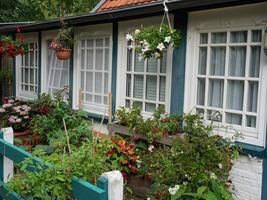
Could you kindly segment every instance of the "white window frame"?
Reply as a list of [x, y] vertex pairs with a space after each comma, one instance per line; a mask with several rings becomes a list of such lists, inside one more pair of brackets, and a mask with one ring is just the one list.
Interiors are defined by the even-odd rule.
[[[260, 24], [251, 24], [252, 20], [248, 21], [246, 15], [247, 11], [241, 11], [242, 7], [240, 8], [234, 8], [208, 11], [192, 13], [189, 18], [187, 42], [188, 46], [187, 50], [186, 67], [185, 87], [184, 110], [186, 112], [195, 112], [197, 97], [197, 86], [199, 49], [200, 33], [213, 32], [239, 31], [246, 30], [264, 30], [264, 26]], [[266, 95], [267, 69], [267, 59], [264, 53], [262, 44], [261, 52], [260, 75], [258, 83], [259, 83], [258, 87], [257, 128], [244, 128], [237, 125], [225, 125], [226, 128], [217, 128], [216, 132], [222, 136], [231, 137], [237, 131], [241, 133], [242, 137], [238, 139], [238, 141], [259, 146], [265, 146], [266, 124], [266, 101], [267, 93]], [[228, 24], [227, 17], [234, 13], [240, 13], [244, 14], [233, 19], [232, 24]], [[259, 14], [263, 20], [264, 16], [255, 9], [255, 10], [250, 18], [259, 18]], [[226, 94], [224, 94], [224, 99], [223, 103], [226, 103]], [[222, 76], [224, 82], [227, 76]], [[229, 52], [226, 51], [226, 56], [229, 56]], [[247, 97], [244, 93], [244, 102]], [[226, 59], [226, 66], [228, 63], [228, 59]], [[206, 93], [204, 98], [208, 98]], [[217, 124], [221, 126], [222, 122]], [[246, 9], [251, 10], [248, 6]], [[249, 34], [246, 38], [250, 38]], [[258, 137], [254, 137], [256, 133]], [[245, 58], [248, 59], [249, 55]], [[236, 81], [236, 78], [232, 79]], [[254, 134], [253, 138], [251, 134]], [[242, 110], [241, 112], [246, 112]]]
[[[136, 29], [140, 29], [142, 25], [144, 27], [152, 26], [159, 27], [160, 23], [162, 19], [162, 15], [158, 17], [148, 18], [139, 20], [135, 20], [127, 21], [119, 23], [118, 44], [118, 50], [117, 61], [118, 59], [117, 68], [117, 92], [116, 105], [116, 109], [119, 109], [120, 106], [125, 107], [125, 100], [129, 97], [126, 97], [126, 85], [127, 63], [127, 50], [128, 52], [127, 45], [126, 34], [132, 32]], [[173, 49], [168, 47], [167, 52], [167, 56], [166, 79], [165, 102], [165, 109], [166, 113], [170, 113], [171, 90], [172, 68], [172, 59]], [[142, 112], [142, 116], [145, 118], [151, 118], [154, 114], [150, 112]], [[170, 18], [173, 25], [173, 17], [171, 14]], [[144, 100], [141, 102], [149, 102], [149, 100]], [[160, 103], [157, 101], [152, 101], [155, 102]], [[138, 99], [137, 101], [142, 101]], [[159, 76], [159, 73], [156, 74]], [[133, 88], [133, 83], [132, 86]]]
[[[42, 56], [41, 61], [42, 65], [41, 72], [42, 76], [41, 85], [41, 93], [49, 93], [50, 95], [48, 88], [48, 81], [47, 83], [48, 77], [47, 78], [48, 71], [48, 65], [49, 63], [47, 61], [48, 52], [47, 52], [49, 47], [50, 48], [48, 44], [47, 45], [47, 41], [52, 40], [56, 38], [59, 31], [60, 30], [55, 30], [51, 31], [48, 31], [42, 32]], [[68, 75], [67, 80], [68, 78], [68, 83], [70, 83], [70, 66], [68, 66]], [[59, 88], [55, 88], [53, 89], [57, 89]], [[62, 89], [64, 89], [63, 87]], [[69, 63], [69, 60], [68, 61]]]
[[[37, 33], [29, 33], [27, 34], [23, 34], [22, 37], [24, 37], [25, 42], [24, 43], [28, 44], [35, 43], [37, 44], [37, 48], [36, 52], [37, 56], [35, 58], [34, 56], [34, 66], [36, 63], [36, 67], [33, 67], [37, 70], [36, 75], [35, 77], [34, 75], [34, 84], [36, 79], [37, 84], [36, 85], [37, 89], [35, 92], [27, 91], [22, 90], [21, 87], [22, 82], [21, 77], [22, 76], [21, 65], [23, 57], [24, 56], [17, 56], [16, 59], [15, 63], [16, 65], [16, 91], [17, 97], [27, 100], [32, 100], [37, 98], [38, 96], [39, 85], [38, 78], [39, 65], [37, 64], [40, 62], [39, 59], [39, 50], [38, 37]], [[16, 38], [19, 39], [18, 35]], [[35, 59], [37, 57], [37, 62]]]
[[[74, 109], [78, 109], [80, 105], [79, 105], [81, 82], [80, 84], [81, 78], [81, 74], [80, 76], [81, 70], [81, 59], [80, 61], [81, 55], [81, 41], [83, 40], [90, 39], [109, 38], [110, 43], [109, 46], [109, 67], [108, 74], [109, 78], [108, 85], [108, 93], [111, 92], [111, 88], [112, 66], [112, 24], [107, 24], [105, 25], [96, 25], [83, 27], [75, 29], [75, 36], [74, 57], [74, 79], [73, 84], [74, 82], [73, 99], [73, 107]], [[81, 107], [84, 110], [89, 113], [96, 114], [102, 116], [108, 116], [108, 104], [106, 105], [90, 104], [92, 105], [86, 104], [82, 104]], [[101, 80], [104, 81], [104, 78]]]

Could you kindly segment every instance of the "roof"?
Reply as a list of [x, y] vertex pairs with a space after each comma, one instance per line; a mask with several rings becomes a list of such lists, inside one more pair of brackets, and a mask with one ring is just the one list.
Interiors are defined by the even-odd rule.
[[104, 11], [117, 9], [127, 7], [133, 6], [146, 4], [156, 2], [162, 0], [105, 0], [100, 6], [97, 10], [97, 12], [101, 12]]
[[[124, 7], [117, 9], [109, 10], [101, 12], [96, 12], [75, 16], [65, 17], [64, 21], [70, 25], [75, 27], [80, 26], [98, 24], [110, 23], [127, 20], [141, 18], [150, 17], [163, 14], [163, 6], [162, 1], [154, 1], [150, 3], [132, 6]], [[167, 4], [170, 13], [176, 14], [199, 10], [232, 6], [256, 3], [262, 2], [266, 2], [266, 0], [170, 0]], [[61, 27], [61, 19], [50, 20], [37, 22], [34, 23], [19, 25], [23, 32], [27, 32], [42, 31], [48, 30], [57, 29]], [[4, 27], [0, 26], [0, 33], [8, 33], [16, 32], [17, 25], [14, 24], [7, 27], [3, 26]]]

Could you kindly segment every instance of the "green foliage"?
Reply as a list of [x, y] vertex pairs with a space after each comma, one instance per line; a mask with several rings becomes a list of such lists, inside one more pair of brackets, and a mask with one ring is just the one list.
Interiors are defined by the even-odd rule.
[[63, 21], [62, 23], [62, 27], [59, 32], [56, 39], [56, 46], [55, 44], [56, 49], [60, 49], [65, 48], [70, 49], [73, 45], [74, 41], [73, 36], [73, 27], [68, 27], [66, 23], [65, 25]]
[[9, 68], [5, 69], [0, 69], [0, 81], [3, 81], [4, 80], [9, 82], [12, 81], [13, 74], [11, 69]]

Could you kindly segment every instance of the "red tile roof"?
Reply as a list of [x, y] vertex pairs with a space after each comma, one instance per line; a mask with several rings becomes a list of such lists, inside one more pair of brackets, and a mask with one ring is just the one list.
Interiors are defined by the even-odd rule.
[[160, 0], [107, 0], [98, 8], [97, 12], [99, 12], [111, 10], [120, 8], [125, 7], [129, 7], [139, 5], [155, 2]]

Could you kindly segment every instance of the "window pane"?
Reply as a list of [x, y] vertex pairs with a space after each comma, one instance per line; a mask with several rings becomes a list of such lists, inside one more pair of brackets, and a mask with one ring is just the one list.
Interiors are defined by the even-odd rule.
[[238, 114], [228, 113], [226, 113], [226, 123], [230, 124], [241, 125], [242, 125], [242, 115]]
[[260, 61], [261, 47], [259, 46], [254, 46], [256, 47], [251, 47], [250, 63], [249, 70], [249, 76], [252, 77], [259, 77]]
[[146, 103], [145, 106], [145, 111], [148, 112], [154, 112], [156, 109], [156, 104], [148, 103]]
[[200, 47], [199, 50], [199, 63], [198, 74], [205, 75], [206, 75], [206, 71], [207, 57], [207, 47]]
[[92, 98], [93, 100], [93, 95], [89, 94], [86, 94], [85, 97], [85, 101], [92, 102], [93, 101]]
[[201, 33], [200, 36], [200, 44], [207, 44], [208, 42], [208, 33]]
[[126, 95], [127, 97], [131, 97], [131, 75], [129, 74], [127, 74], [126, 79]]
[[210, 79], [209, 82], [209, 86], [208, 105], [212, 107], [215, 107], [222, 108], [223, 104], [223, 96], [224, 84], [223, 80]]
[[125, 106], [126, 108], [130, 108], [131, 106], [130, 100], [126, 100], [125, 102]]
[[144, 72], [144, 60], [140, 60], [139, 62], [138, 54], [136, 52], [135, 54], [135, 67], [134, 71], [137, 72]]
[[96, 72], [95, 75], [95, 92], [98, 93], [102, 93], [102, 73], [100, 72]]
[[102, 103], [102, 97], [99, 95], [95, 95], [94, 98], [94, 102], [100, 104]]
[[254, 81], [249, 81], [248, 84], [248, 92], [247, 107], [247, 111], [250, 112], [257, 112], [257, 108], [258, 94], [258, 82]]
[[108, 92], [108, 82], [109, 78], [108, 77], [108, 73], [104, 73], [104, 94], [107, 94]]
[[210, 75], [224, 76], [225, 66], [225, 51], [226, 53], [225, 47], [212, 47], [211, 49], [211, 53], [210, 70]]
[[30, 66], [34, 66], [34, 53], [35, 52], [31, 51], [29, 53], [30, 58], [29, 56], [30, 62]]
[[29, 83], [29, 69], [27, 68], [25, 68], [25, 83]]
[[109, 69], [109, 49], [105, 49], [105, 70], [108, 71]]
[[108, 99], [105, 95], [103, 98], [103, 104], [107, 105], [108, 103]]
[[222, 116], [220, 112], [215, 110], [208, 110], [207, 113], [207, 119], [212, 121], [221, 122], [222, 122]]
[[110, 42], [109, 38], [106, 38], [105, 41], [105, 47], [109, 47]]
[[85, 59], [87, 59], [86, 63], [87, 61], [86, 66], [87, 64], [87, 69], [93, 69], [94, 57], [94, 51], [90, 49], [87, 49], [87, 58]]
[[160, 73], [166, 73], [167, 63], [167, 51], [163, 51], [163, 55], [161, 59]]
[[127, 53], [127, 71], [131, 71], [132, 69], [132, 55], [133, 51], [132, 50], [128, 50]]
[[141, 108], [142, 111], [143, 107], [143, 103], [138, 101], [134, 101], [133, 104], [133, 105], [137, 106]]
[[89, 92], [93, 92], [93, 73], [91, 72], [86, 72], [86, 91]]
[[205, 99], [205, 79], [198, 79], [197, 94], [197, 105], [204, 105]]
[[197, 108], [196, 110], [196, 114], [200, 114], [203, 115], [205, 111], [203, 110], [205, 109], [201, 109]]
[[254, 42], [261, 42], [262, 38], [262, 30], [253, 30], [252, 32], [252, 36], [251, 41]]
[[256, 117], [254, 116], [246, 116], [246, 125], [247, 127], [256, 128]]
[[246, 57], [246, 47], [231, 47], [230, 50], [229, 67], [229, 75], [231, 76], [244, 77], [245, 75]]
[[159, 101], [165, 102], [165, 96], [166, 82], [166, 77], [162, 76], [160, 78], [160, 88]]
[[103, 68], [103, 50], [101, 49], [96, 49], [96, 59], [95, 57], [96, 60], [95, 65], [95, 69], [98, 70], [102, 70]]
[[239, 110], [243, 110], [243, 103], [244, 85], [244, 81], [240, 81], [230, 80], [232, 81], [228, 81], [227, 94], [227, 107], [228, 109]]
[[81, 89], [84, 90], [84, 76], [85, 72], [81, 72]]
[[33, 84], [34, 84], [34, 69], [29, 69], [30, 71], [30, 83]]
[[84, 63], [85, 55], [85, 50], [82, 49], [81, 52], [81, 69], [84, 69], [85, 61]]
[[233, 43], [243, 43], [247, 41], [247, 31], [237, 31], [235, 32], [231, 32], [230, 42]]
[[88, 41], [87, 39], [87, 47], [92, 48], [93, 48], [94, 44], [94, 40], [93, 39], [89, 39]]
[[155, 58], [150, 58], [149, 60], [148, 58], [147, 65], [147, 72], [156, 73], [157, 73], [158, 64], [158, 60]]
[[85, 40], [82, 40], [81, 42], [81, 46], [82, 48], [85, 47]]
[[143, 75], [135, 75], [134, 78], [134, 89], [133, 94], [134, 98], [143, 98], [143, 88], [144, 82], [143, 77], [144, 79]]
[[214, 43], [226, 43], [226, 32], [219, 32], [217, 33], [212, 33], [211, 36], [211, 42]]
[[96, 47], [103, 47], [103, 39], [96, 39]]
[[146, 81], [147, 81], [146, 88], [146, 99], [150, 100], [154, 100], [156, 101], [157, 85], [157, 77], [155, 76], [147, 76]]

